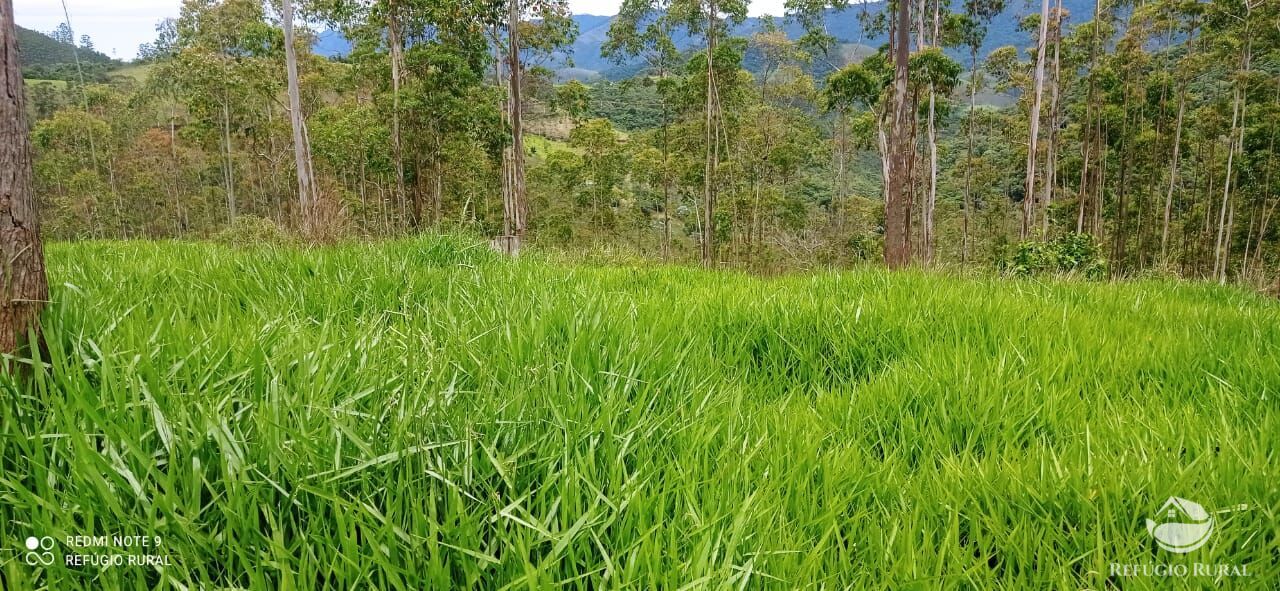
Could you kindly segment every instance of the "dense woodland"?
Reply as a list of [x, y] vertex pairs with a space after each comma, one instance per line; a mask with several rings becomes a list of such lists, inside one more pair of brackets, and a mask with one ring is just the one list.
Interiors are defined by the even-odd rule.
[[[161, 23], [135, 64], [88, 61], [45, 82], [26, 69], [36, 188], [47, 239], [112, 238], [336, 239], [403, 235], [436, 228], [479, 233], [509, 251], [524, 243], [772, 271], [886, 261], [892, 265], [972, 266], [1018, 272], [1069, 270], [1092, 276], [1158, 274], [1272, 286], [1280, 266], [1280, 3], [1263, 0], [1101, 0], [1092, 14], [1070, 14], [1055, 0], [1009, 7], [1014, 0], [938, 0], [849, 6], [842, 14], [888, 35], [890, 44], [853, 57], [822, 29], [826, 0], [794, 0], [785, 18], [808, 25], [804, 38], [789, 38], [772, 20], [746, 38], [728, 34], [749, 9], [746, 0], [625, 0], [602, 52], [636, 73], [624, 81], [559, 82], [555, 71], [576, 31], [561, 0], [466, 2], [447, 0], [185, 0], [178, 19]], [[982, 51], [992, 17], [1009, 9], [1023, 12], [1017, 45]], [[321, 27], [340, 31], [352, 44], [350, 55], [330, 60], [310, 53], [311, 38]], [[701, 46], [681, 51], [672, 38], [695, 35]]]

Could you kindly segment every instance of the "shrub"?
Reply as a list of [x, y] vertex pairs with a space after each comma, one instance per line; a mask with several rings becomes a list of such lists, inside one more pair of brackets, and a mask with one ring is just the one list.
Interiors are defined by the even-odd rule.
[[1101, 246], [1091, 235], [1083, 233], [1070, 233], [1048, 242], [1034, 241], [1024, 241], [1015, 246], [1012, 253], [1001, 260], [1003, 270], [1011, 275], [1026, 276], [1048, 273], [1078, 275], [1091, 279], [1100, 279], [1106, 275], [1107, 263], [1102, 254]]
[[252, 215], [241, 215], [236, 217], [232, 223], [214, 235], [213, 240], [220, 243], [232, 246], [275, 245], [291, 244], [295, 241], [293, 236], [284, 228], [272, 220]]

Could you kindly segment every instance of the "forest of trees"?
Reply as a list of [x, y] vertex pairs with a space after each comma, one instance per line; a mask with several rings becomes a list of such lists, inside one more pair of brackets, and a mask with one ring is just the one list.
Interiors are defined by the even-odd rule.
[[[727, 34], [748, 12], [748, 0], [624, 0], [602, 53], [638, 73], [624, 82], [559, 82], [554, 69], [576, 32], [563, 0], [512, 0], [478, 3], [443, 0], [185, 0], [178, 19], [158, 24], [158, 38], [140, 51], [139, 75], [55, 86], [28, 80], [36, 188], [47, 238], [248, 238], [288, 234], [317, 239], [394, 236], [438, 227], [496, 237], [495, 247], [515, 251], [521, 243], [630, 252], [648, 257], [766, 271], [849, 265], [864, 261], [941, 266], [969, 265], [1017, 271], [1076, 270], [1093, 276], [1155, 274], [1272, 286], [1279, 265], [1280, 3], [1263, 0], [1101, 0], [1091, 14], [1070, 14], [1055, 0], [1012, 6], [1013, 0], [928, 0], [852, 6], [844, 13], [889, 36], [890, 43], [856, 63], [841, 57], [839, 44], [822, 32], [821, 16], [843, 2], [792, 0], [786, 17], [810, 25], [804, 39], [791, 39], [771, 22], [745, 39]], [[980, 51], [994, 14], [1023, 10], [1020, 45]], [[353, 45], [349, 56], [327, 60], [308, 51], [315, 28], [339, 30]], [[681, 51], [672, 40], [676, 32], [693, 33], [701, 47]], [[1008, 96], [1003, 107], [980, 98]]]

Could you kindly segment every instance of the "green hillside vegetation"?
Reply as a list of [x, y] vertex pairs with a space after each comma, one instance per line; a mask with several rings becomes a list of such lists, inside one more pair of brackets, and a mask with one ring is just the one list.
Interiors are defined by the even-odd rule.
[[[1196, 553], [1198, 562], [1249, 564], [1261, 583], [1280, 548], [1270, 517], [1280, 510], [1274, 454], [1280, 429], [1280, 304], [1241, 290], [1162, 281], [1113, 284], [987, 279], [869, 270], [772, 279], [670, 266], [584, 266], [502, 258], [477, 239], [425, 236], [411, 240], [313, 249], [225, 247], [207, 243], [91, 242], [50, 246], [51, 306], [45, 316], [49, 371], [36, 373], [35, 387], [0, 404], [0, 539], [19, 540], [33, 531], [56, 537], [107, 530], [159, 535], [172, 562], [159, 579], [150, 569], [53, 566], [44, 570], [43, 586], [59, 589], [132, 589], [141, 586], [254, 589], [675, 588], [696, 581], [759, 589], [892, 589], [957, 586], [980, 589], [1110, 588], [1107, 563], [1151, 560], [1151, 542], [1141, 524], [1171, 492], [1219, 503], [1248, 503], [1253, 510], [1220, 517], [1213, 544]], [[8, 570], [10, 588], [36, 588], [28, 568]]]
[[112, 76], [120, 76], [128, 78], [140, 84], [145, 83], [155, 66], [153, 63], [132, 63], [117, 69], [112, 72]]
[[108, 72], [119, 66], [119, 62], [95, 50], [87, 48], [77, 48], [68, 43], [58, 41], [43, 33], [18, 26], [17, 31], [20, 58], [24, 79], [48, 79], [69, 81], [77, 79], [76, 62], [78, 58], [86, 80], [103, 81]]
[[43, 33], [18, 26], [17, 31], [21, 62], [24, 68], [31, 68], [75, 63], [77, 54], [81, 64], [105, 64], [113, 62], [112, 58], [92, 49], [76, 48], [70, 44], [58, 41]]

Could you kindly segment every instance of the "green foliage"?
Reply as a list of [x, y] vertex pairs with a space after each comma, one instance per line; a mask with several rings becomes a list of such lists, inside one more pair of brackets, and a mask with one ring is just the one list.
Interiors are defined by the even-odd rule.
[[553, 101], [553, 107], [568, 115], [574, 120], [579, 120], [587, 114], [591, 107], [590, 102], [590, 89], [579, 81], [573, 80], [557, 87]]
[[87, 80], [102, 80], [109, 71], [119, 66], [119, 62], [89, 47], [76, 47], [72, 43], [57, 40], [40, 32], [17, 26], [16, 30], [20, 49], [20, 63], [23, 69], [23, 77], [33, 79], [75, 80], [77, 56]]
[[911, 55], [909, 62], [909, 69], [910, 83], [919, 87], [927, 87], [931, 85], [939, 95], [947, 96], [957, 87], [963, 69], [960, 64], [945, 54], [940, 48], [931, 47]]
[[1107, 262], [1103, 255], [1103, 248], [1096, 238], [1084, 233], [1071, 233], [1050, 241], [1024, 241], [1014, 246], [1012, 251], [1001, 264], [1006, 273], [1019, 276], [1029, 276], [1041, 274], [1063, 274], [1076, 275], [1091, 279], [1103, 279], [1107, 272]]
[[233, 222], [213, 236], [213, 240], [218, 243], [230, 246], [244, 247], [277, 246], [298, 242], [289, 232], [274, 221], [252, 215], [239, 215]]
[[1218, 507], [1241, 502], [1259, 509], [1223, 516], [1198, 561], [1269, 566], [1280, 546], [1271, 532], [1279, 413], [1270, 396], [1280, 388], [1280, 308], [1272, 301], [1233, 289], [1162, 282], [1104, 284], [1000, 279], [961, 280], [933, 274], [871, 270], [766, 279], [668, 266], [546, 265], [533, 256], [501, 260], [479, 240], [426, 236], [413, 240], [312, 249], [236, 249], [209, 243], [104, 242], [49, 245], [50, 305], [44, 316], [47, 368], [23, 383], [0, 375], [0, 540], [110, 532], [161, 536], [164, 573], [141, 567], [12, 566], [5, 572], [7, 589], [118, 590], [169, 586], [202, 589], [676, 588], [700, 579], [710, 586], [887, 590], [920, 587], [922, 573], [958, 573], [977, 589], [1107, 588], [1109, 561], [1147, 561], [1157, 551], [1141, 524], [1173, 492]]
[[827, 77], [824, 93], [824, 107], [828, 110], [848, 109], [856, 105], [860, 105], [868, 109], [874, 108], [880, 102], [882, 95], [890, 80], [886, 71], [872, 70], [862, 64], [851, 64]]
[[588, 100], [589, 112], [592, 117], [609, 119], [618, 129], [629, 130], [653, 129], [660, 126], [663, 121], [663, 107], [662, 82], [649, 77], [640, 77], [621, 82], [599, 81], [588, 86]]

